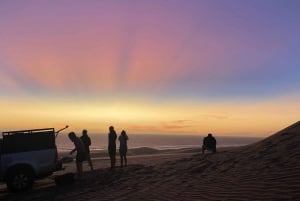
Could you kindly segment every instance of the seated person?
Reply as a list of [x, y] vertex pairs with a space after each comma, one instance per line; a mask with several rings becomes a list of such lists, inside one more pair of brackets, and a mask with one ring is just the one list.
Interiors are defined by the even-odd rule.
[[203, 155], [205, 150], [211, 150], [214, 154], [216, 151], [216, 143], [217, 145], [216, 139], [212, 136], [213, 135], [209, 133], [208, 136], [203, 139], [202, 152]]

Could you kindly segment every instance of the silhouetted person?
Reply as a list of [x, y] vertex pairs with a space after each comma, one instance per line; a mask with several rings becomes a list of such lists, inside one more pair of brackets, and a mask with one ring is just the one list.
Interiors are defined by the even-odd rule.
[[86, 158], [88, 162], [91, 169], [92, 170], [93, 170], [93, 166], [90, 155], [90, 150], [89, 146], [91, 145], [91, 140], [87, 133], [87, 131], [85, 128], [82, 132], [82, 136], [80, 138], [84, 145], [86, 153]]
[[207, 150], [211, 150], [214, 154], [216, 151], [216, 143], [217, 145], [216, 139], [212, 136], [213, 135], [209, 133], [208, 136], [203, 139], [202, 152], [203, 155], [206, 149]]
[[82, 163], [86, 158], [86, 153], [84, 145], [80, 138], [77, 137], [74, 132], [70, 132], [68, 135], [71, 141], [74, 143], [75, 147], [70, 153], [71, 154], [73, 154], [73, 152], [77, 151], [76, 160], [77, 174], [79, 178], [81, 177], [83, 169], [82, 167]]
[[121, 167], [123, 167], [123, 159], [125, 163], [125, 166], [127, 166], [127, 156], [126, 158], [127, 150], [128, 149], [127, 146], [128, 137], [125, 131], [123, 129], [120, 136], [119, 135], [119, 140], [120, 144], [119, 151], [121, 162]]
[[110, 158], [111, 164], [111, 169], [114, 169], [115, 168], [116, 158], [116, 143], [117, 135], [115, 131], [113, 126], [111, 126], [109, 127], [108, 142], [108, 150]]

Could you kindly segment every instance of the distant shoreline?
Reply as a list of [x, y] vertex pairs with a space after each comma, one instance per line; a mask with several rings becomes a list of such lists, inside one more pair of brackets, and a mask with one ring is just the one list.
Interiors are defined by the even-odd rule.
[[[176, 149], [158, 150], [153, 148], [147, 147], [142, 147], [138, 148], [129, 149], [126, 156], [130, 157], [133, 156], [133, 157], [137, 156], [156, 155], [163, 155], [190, 154], [197, 154], [201, 153], [201, 149], [200, 147], [196, 148], [184, 148]], [[98, 159], [102, 158], [104, 159], [109, 157], [107, 150], [99, 150], [97, 151], [91, 151], [90, 155], [92, 159]], [[75, 160], [76, 152], [72, 155], [69, 154], [69, 151], [60, 151], [59, 153], [59, 157], [62, 158], [67, 157], [71, 157]], [[245, 146], [246, 145], [242, 145], [240, 146], [223, 147], [219, 147], [218, 146], [217, 151], [223, 151], [225, 150], [237, 148]], [[118, 151], [117, 149], [116, 155], [118, 158], [119, 154]]]
[[[150, 149], [154, 152], [156, 150], [162, 151], [167, 150], [175, 150], [188, 148], [191, 149], [197, 148], [201, 148], [203, 139], [203, 136], [170, 136], [158, 135], [154, 136], [150, 135], [144, 135], [129, 135], [128, 148], [131, 150], [139, 150], [145, 148]], [[217, 143], [217, 147], [234, 147], [241, 146], [254, 143], [259, 141], [264, 138], [235, 137], [225, 137], [216, 135]], [[107, 150], [107, 136], [101, 135], [90, 135], [92, 143], [89, 149], [93, 152], [101, 152]], [[56, 142], [59, 152], [67, 152], [71, 151], [74, 147], [73, 143], [64, 135], [57, 137]], [[120, 144], [117, 141], [117, 150]]]
[[[160, 150], [148, 147], [139, 147], [141, 148], [136, 148], [128, 149], [127, 155], [129, 156], [148, 155], [165, 154], [184, 153], [189, 153], [200, 152], [200, 147], [198, 148], [188, 148], [170, 149]], [[91, 150], [91, 158], [106, 157], [108, 156], [108, 154], [107, 150]], [[69, 154], [70, 151], [64, 150], [65, 151], [60, 151], [58, 152], [61, 157], [66, 156], [71, 156], [75, 157], [76, 153], [72, 155]], [[117, 151], [116, 155], [118, 155], [118, 148]]]

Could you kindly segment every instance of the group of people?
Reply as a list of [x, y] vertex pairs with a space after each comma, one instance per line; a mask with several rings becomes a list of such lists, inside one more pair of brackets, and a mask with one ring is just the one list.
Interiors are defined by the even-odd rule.
[[[108, 152], [110, 157], [111, 165], [111, 169], [113, 169], [115, 168], [116, 158], [116, 142], [117, 136], [116, 131], [115, 131], [113, 126], [110, 126], [109, 128], [108, 141]], [[123, 163], [124, 161], [125, 163], [124, 165], [127, 166], [127, 156], [126, 158], [127, 153], [127, 149], [128, 149], [127, 145], [128, 137], [125, 130], [122, 130], [122, 131], [119, 137], [120, 146], [119, 147], [119, 153], [121, 161], [121, 167], [123, 167]]]
[[[70, 140], [74, 143], [74, 149], [69, 153], [72, 154], [76, 151], [77, 152], [76, 157], [76, 163], [77, 173], [78, 177], [81, 177], [83, 171], [83, 167], [82, 165], [83, 161], [88, 161], [91, 170], [93, 170], [93, 164], [91, 160], [90, 154], [90, 150], [91, 140], [87, 133], [87, 131], [85, 128], [82, 132], [82, 136], [78, 138], [74, 132], [70, 132], [68, 135]], [[116, 159], [116, 144], [117, 136], [116, 131], [115, 131], [113, 126], [109, 126], [108, 141], [108, 151], [111, 163], [111, 169], [115, 169]], [[129, 138], [128, 137], [125, 130], [122, 130], [122, 131], [119, 137], [120, 146], [119, 148], [119, 152], [121, 160], [121, 167], [123, 167], [123, 163], [126, 167], [127, 165], [127, 142]]]
[[[87, 133], [87, 129], [83, 129], [81, 137], [77, 137], [74, 132], [70, 132], [68, 136], [69, 136], [70, 140], [74, 143], [75, 148], [69, 153], [72, 154], [77, 151], [76, 160], [77, 174], [80, 178], [83, 170], [82, 162], [87, 160], [92, 171], [93, 170], [93, 166], [90, 155], [90, 151], [89, 147], [91, 144], [91, 140]], [[115, 167], [116, 163], [116, 145], [117, 135], [115, 130], [113, 126], [110, 126], [108, 136], [108, 151], [110, 159], [112, 171]], [[119, 150], [120, 159], [121, 163], [121, 167], [127, 166], [127, 156], [126, 158], [128, 148], [127, 145], [128, 137], [125, 130], [122, 131], [118, 139], [120, 143]], [[204, 155], [205, 150], [209, 150], [215, 153], [216, 151], [216, 146], [217, 142], [210, 132], [208, 136], [203, 139], [202, 152]]]

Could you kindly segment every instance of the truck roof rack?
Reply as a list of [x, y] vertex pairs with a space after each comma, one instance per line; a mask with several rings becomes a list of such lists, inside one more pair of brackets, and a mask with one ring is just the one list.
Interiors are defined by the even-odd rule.
[[8, 131], [2, 132], [3, 137], [4, 136], [18, 134], [32, 134], [36, 133], [49, 132], [53, 132], [54, 134], [54, 128], [44, 128], [40, 129], [36, 129], [24, 130]]
[[10, 153], [25, 152], [39, 150], [56, 148], [55, 139], [55, 133], [54, 128], [44, 128], [42, 129], [36, 129], [24, 130], [10, 131], [4, 132], [2, 133], [3, 137], [2, 142], [2, 152], [5, 153]]

